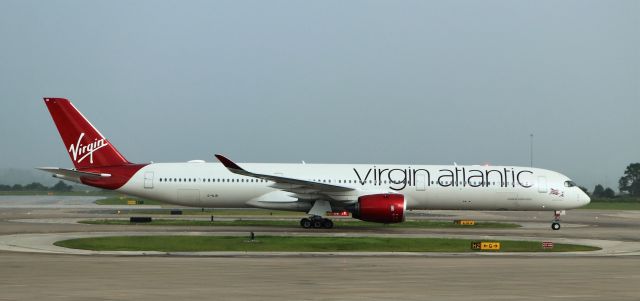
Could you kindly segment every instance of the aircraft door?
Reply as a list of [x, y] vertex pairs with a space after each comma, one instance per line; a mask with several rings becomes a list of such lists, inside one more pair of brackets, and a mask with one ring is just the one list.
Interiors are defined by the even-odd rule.
[[154, 172], [146, 172], [144, 176], [144, 188], [147, 189], [152, 189], [153, 187]]
[[542, 177], [538, 177], [538, 192], [541, 193], [546, 193], [548, 188], [547, 187], [547, 181], [546, 177], [540, 176]]

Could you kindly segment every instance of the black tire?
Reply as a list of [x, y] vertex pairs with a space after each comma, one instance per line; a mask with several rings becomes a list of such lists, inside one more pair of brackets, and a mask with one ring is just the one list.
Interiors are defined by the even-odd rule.
[[308, 229], [312, 227], [312, 221], [307, 218], [302, 218], [300, 222], [301, 227]]
[[561, 228], [560, 223], [554, 222], [551, 226], [552, 230], [559, 230]]
[[313, 221], [313, 228], [322, 228], [323, 226], [323, 221], [319, 219], [317, 219]]
[[322, 223], [323, 228], [329, 229], [333, 228], [334, 224], [333, 223], [330, 219], [324, 219]]

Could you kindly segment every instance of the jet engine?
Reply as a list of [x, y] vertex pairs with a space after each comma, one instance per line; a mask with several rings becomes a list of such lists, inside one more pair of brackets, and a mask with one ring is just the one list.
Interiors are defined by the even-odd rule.
[[406, 201], [403, 195], [399, 194], [374, 194], [359, 197], [357, 203], [348, 208], [354, 218], [365, 221], [383, 223], [399, 223], [405, 220]]

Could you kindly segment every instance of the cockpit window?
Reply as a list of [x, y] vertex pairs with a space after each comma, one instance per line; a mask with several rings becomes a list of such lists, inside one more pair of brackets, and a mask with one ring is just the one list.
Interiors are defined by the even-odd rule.
[[565, 187], [573, 187], [577, 185], [572, 181], [565, 181], [564, 184]]

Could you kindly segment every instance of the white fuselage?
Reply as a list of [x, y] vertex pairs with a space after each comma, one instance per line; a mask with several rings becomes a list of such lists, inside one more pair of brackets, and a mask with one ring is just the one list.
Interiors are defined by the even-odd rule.
[[[315, 164], [263, 164], [241, 163], [243, 167], [254, 172], [355, 188], [338, 196], [340, 203], [333, 194], [332, 210], [342, 210], [345, 204], [357, 201], [360, 196], [378, 193], [397, 193], [405, 196], [407, 209], [490, 210], [557, 210], [577, 208], [589, 203], [590, 199], [580, 188], [566, 184], [571, 181], [565, 176], [556, 172], [537, 168], [494, 166], [446, 166]], [[303, 211], [308, 211], [314, 203], [292, 197], [291, 193], [278, 189], [276, 183], [232, 173], [220, 163], [152, 163], [139, 170], [119, 191], [132, 195], [160, 200], [169, 203], [186, 206], [208, 208], [236, 208], [251, 207]]]

